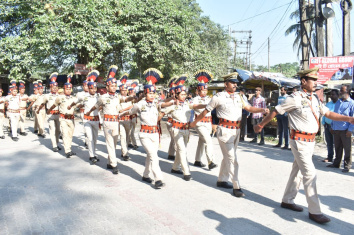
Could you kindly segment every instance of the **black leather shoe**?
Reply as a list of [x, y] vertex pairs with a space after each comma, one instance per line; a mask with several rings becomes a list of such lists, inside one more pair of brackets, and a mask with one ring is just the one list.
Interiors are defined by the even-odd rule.
[[67, 152], [69, 153], [66, 153], [66, 158], [70, 158], [72, 156], [71, 152]]
[[34, 133], [37, 134], [38, 132], [38, 130], [34, 130]]
[[70, 153], [73, 155], [75, 155], [77, 154], [71, 151]]
[[128, 144], [128, 148], [133, 148], [135, 146], [132, 144]]
[[59, 151], [63, 149], [61, 148], [59, 146], [57, 147]]
[[129, 161], [129, 159], [130, 159], [128, 155], [126, 156], [121, 155], [122, 159], [125, 161]]
[[17, 137], [12, 137], [13, 142], [14, 141], [18, 141], [20, 139]]
[[280, 146], [282, 145], [278, 144], [273, 146], [271, 146], [277, 148], [282, 147]]
[[165, 184], [160, 180], [159, 180], [155, 182], [155, 188], [160, 188], [164, 186]]
[[257, 139], [254, 139], [249, 142], [251, 143], [257, 143]]
[[142, 180], [148, 183], [152, 183], [153, 180], [149, 177], [142, 177]]
[[89, 159], [93, 165], [94, 164], [97, 162], [97, 158], [93, 157], [90, 157]]
[[309, 213], [309, 218], [314, 221], [320, 224], [322, 224], [330, 222], [330, 219], [329, 218], [322, 214], [313, 214]]
[[88, 146], [85, 142], [84, 147], [85, 145], [85, 149], [88, 149]]
[[113, 165], [112, 167], [110, 164], [107, 164], [106, 168], [109, 169], [113, 169]]
[[53, 147], [53, 152], [58, 152], [59, 150], [58, 146], [57, 148], [56, 146], [54, 149]]
[[38, 138], [39, 137], [45, 138], [46, 137], [45, 134], [38, 134]]
[[59, 136], [59, 139], [63, 139], [62, 136]]
[[112, 173], [114, 174], [118, 174], [119, 173], [118, 164], [117, 166], [112, 168], [113, 169]]
[[281, 149], [285, 150], [289, 150], [289, 147], [287, 146], [282, 147]]
[[25, 132], [20, 132], [19, 134], [23, 136], [27, 136], [27, 133]]
[[184, 177], [183, 177], [185, 181], [190, 181], [191, 179], [191, 175], [184, 175]]
[[282, 202], [281, 205], [282, 208], [284, 208], [299, 212], [302, 212], [303, 210], [303, 208], [299, 206], [298, 207], [295, 203], [291, 204]]
[[211, 162], [208, 164], [209, 171], [210, 170], [217, 167], [217, 165], [215, 163]]
[[194, 166], [203, 167], [207, 166], [200, 161], [195, 161], [194, 164]]
[[138, 147], [139, 146], [135, 145], [133, 147], [134, 150], [138, 149]]
[[171, 173], [179, 174], [183, 174], [184, 173], [180, 170], [177, 170], [171, 169]]
[[0, 136], [0, 139], [5, 139], [5, 136]]
[[175, 156], [169, 155], [167, 159], [170, 160], [175, 160]]
[[344, 173], [348, 173], [349, 171], [349, 169], [347, 168], [345, 168], [341, 171]]
[[339, 166], [335, 166], [334, 164], [329, 164], [331, 165], [327, 165], [326, 167], [333, 168], [339, 168]]
[[221, 182], [217, 181], [217, 187], [225, 188], [229, 189], [234, 187], [233, 186], [227, 182]]
[[262, 140], [257, 144], [260, 145], [264, 145], [265, 144], [264, 140]]
[[238, 189], [233, 189], [233, 195], [237, 197], [244, 197], [245, 195], [241, 189], [242, 188]]

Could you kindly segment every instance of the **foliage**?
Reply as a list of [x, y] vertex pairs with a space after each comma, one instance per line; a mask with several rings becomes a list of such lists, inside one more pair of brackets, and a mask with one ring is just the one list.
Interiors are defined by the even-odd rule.
[[[293, 49], [297, 51], [297, 54], [298, 58], [301, 50], [302, 50], [301, 39], [301, 26], [299, 22], [300, 22], [300, 13], [299, 9], [298, 9], [291, 13], [289, 18], [298, 22], [294, 24], [289, 27], [285, 32], [285, 36], [288, 36], [292, 34], [295, 34], [295, 39], [293, 45]], [[309, 19], [306, 25], [307, 25], [307, 29], [306, 29], [308, 37], [309, 37], [309, 41], [312, 42], [312, 45], [315, 45], [316, 40], [315, 25], [315, 19]], [[310, 16], [315, 14], [315, 8], [313, 4], [308, 2], [306, 3], [307, 7], [307, 18], [311, 18]], [[313, 48], [315, 54], [316, 47], [311, 47]]]
[[230, 55], [229, 40], [227, 33], [221, 26], [214, 23], [207, 17], [200, 16], [202, 12], [195, 0], [106, 0], [58, 0], [50, 2], [42, 0], [35, 1], [13, 0], [7, 0], [0, 3], [0, 51], [3, 56], [0, 59], [0, 72], [9, 72], [11, 78], [20, 79], [29, 74], [41, 76], [48, 75], [54, 71], [65, 73], [73, 70], [75, 63], [84, 64], [97, 69], [104, 75], [111, 64], [117, 64], [119, 68], [119, 73], [130, 71], [130, 78], [140, 78], [143, 71], [150, 67], [154, 67], [162, 71], [166, 79], [184, 73], [191, 75], [199, 69], [209, 69], [217, 77], [225, 73]]

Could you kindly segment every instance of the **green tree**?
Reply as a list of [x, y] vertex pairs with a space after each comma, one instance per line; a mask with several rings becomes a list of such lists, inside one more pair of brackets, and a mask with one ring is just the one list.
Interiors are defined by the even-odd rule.
[[[289, 18], [292, 20], [295, 20], [299, 23], [296, 23], [290, 26], [285, 32], [285, 36], [292, 35], [290, 34], [295, 34], [295, 39], [293, 45], [293, 49], [297, 51], [297, 56], [299, 56], [300, 52], [302, 49], [301, 40], [301, 36], [300, 17], [300, 13], [299, 9], [298, 9], [291, 13]], [[309, 38], [309, 41], [312, 42], [312, 45], [315, 45], [316, 40], [315, 25], [315, 19], [312, 17], [313, 18], [308, 20], [309, 25], [309, 29], [307, 30], [307, 34]], [[311, 18], [311, 16], [315, 14], [315, 9], [313, 4], [311, 3], [307, 3], [307, 18]], [[314, 47], [311, 48], [315, 51], [317, 49]]]
[[84, 64], [97, 69], [104, 75], [111, 64], [117, 64], [121, 73], [126, 71], [130, 72], [131, 78], [139, 78], [144, 70], [150, 67], [155, 67], [161, 70], [167, 79], [174, 75], [185, 73], [192, 75], [194, 71], [204, 68], [209, 70], [217, 76], [225, 73], [230, 55], [229, 38], [221, 26], [214, 23], [207, 17], [202, 17], [199, 5], [193, 0], [81, 0], [57, 0], [49, 3], [45, 1], [6, 0], [0, 3], [0, 53], [5, 56], [0, 57], [0, 70], [10, 72], [10, 78], [22, 78], [28, 74], [43, 76], [55, 71], [63, 73], [72, 71], [75, 63]]

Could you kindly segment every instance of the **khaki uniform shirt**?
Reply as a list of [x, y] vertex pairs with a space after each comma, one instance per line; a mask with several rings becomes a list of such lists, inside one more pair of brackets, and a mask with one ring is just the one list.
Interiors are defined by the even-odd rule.
[[[207, 106], [211, 100], [212, 99], [208, 96], [203, 97], [197, 96], [194, 99], [193, 97], [192, 103], [195, 105], [202, 104], [206, 104]], [[206, 109], [194, 109], [196, 115], [198, 115]], [[204, 116], [207, 117], [211, 116], [211, 112], [209, 112]]]
[[27, 106], [28, 96], [29, 95], [25, 94], [21, 96], [19, 93], [20, 99], [20, 108], [26, 108]]
[[[55, 103], [56, 98], [60, 96], [59, 95], [58, 93], [54, 94], [52, 93], [48, 93], [50, 94], [45, 94], [42, 101], [45, 105], [46, 102], [46, 105], [47, 109], [48, 109], [54, 105]], [[59, 109], [59, 107], [57, 106], [52, 110], [54, 111], [58, 111]]]
[[95, 106], [97, 110], [100, 106], [103, 106], [102, 113], [108, 115], [118, 115], [119, 113], [120, 103], [125, 101], [125, 98], [122, 97], [115, 93], [114, 95], [111, 95], [107, 93], [99, 97], [99, 98]]
[[74, 113], [75, 107], [71, 107], [70, 111], [69, 109], [68, 111], [68, 106], [69, 106], [73, 103], [77, 103], [77, 98], [74, 96], [59, 95], [56, 99], [54, 104], [57, 106], [59, 106], [59, 110], [60, 114], [69, 115], [73, 115]]
[[[85, 96], [79, 96], [78, 101], [79, 102], [84, 104], [84, 114], [85, 114], [92, 109], [91, 108], [95, 106], [98, 101], [99, 97], [100, 96], [96, 93], [93, 95], [91, 95], [89, 94]], [[90, 113], [90, 116], [98, 116], [98, 109], [96, 109]]]
[[9, 103], [8, 108], [9, 109], [15, 110], [19, 110], [20, 108], [20, 97], [19, 95], [13, 96], [14, 95], [9, 95], [7, 96], [6, 96], [5, 100]]
[[84, 97], [88, 96], [89, 94], [89, 92], [81, 91], [82, 92], [78, 92], [76, 95], [76, 98], [80, 101], [78, 102], [83, 102], [84, 101]]
[[216, 108], [217, 117], [225, 119], [231, 121], [241, 121], [242, 117], [242, 109], [245, 107], [250, 105], [248, 102], [246, 97], [237, 92], [230, 94], [226, 91], [222, 91], [213, 96], [206, 108], [209, 112]]
[[138, 114], [139, 114], [141, 125], [156, 126], [157, 124], [159, 112], [159, 105], [157, 100], [155, 99], [154, 101], [150, 103], [145, 100], [142, 100], [135, 104], [134, 104], [133, 108], [129, 110], [129, 115]]
[[160, 112], [162, 112], [166, 114], [171, 114], [172, 117], [174, 121], [180, 122], [183, 123], [189, 123], [190, 118], [191, 114], [191, 110], [193, 109], [193, 104], [188, 102], [188, 101], [183, 102], [185, 103], [181, 103], [180, 101], [179, 105], [173, 105], [165, 108], [165, 109]]
[[6, 97], [1, 96], [0, 98], [0, 102], [2, 102], [4, 103], [0, 103], [0, 110], [4, 110], [5, 106]]
[[38, 93], [36, 101], [34, 102], [34, 106], [37, 107], [39, 107], [43, 102], [44, 104], [43, 100], [44, 102], [44, 97], [45, 95], [44, 94], [40, 95]]
[[323, 115], [329, 111], [329, 109], [313, 95], [310, 96], [301, 89], [301, 90], [294, 93], [288, 96], [282, 104], [275, 107], [278, 113], [283, 115], [286, 112], [288, 112], [289, 123], [290, 129], [310, 133], [317, 133], [319, 128], [317, 121], [311, 109], [312, 108], [318, 120], [321, 114]]
[[[120, 103], [120, 110], [122, 110], [133, 105], [134, 104], [130, 101], [128, 102]], [[118, 97], [121, 99], [125, 99], [129, 96], [123, 96], [119, 95]]]

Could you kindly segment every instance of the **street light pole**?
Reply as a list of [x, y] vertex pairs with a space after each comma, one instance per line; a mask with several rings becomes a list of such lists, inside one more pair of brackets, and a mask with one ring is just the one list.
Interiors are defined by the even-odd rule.
[[322, 4], [321, 0], [314, 0], [315, 8], [316, 29], [316, 45], [317, 57], [323, 57], [324, 55], [324, 37], [323, 20], [321, 4]]
[[340, 4], [341, 4], [341, 8], [343, 13], [343, 36], [343, 43], [342, 41], [343, 46], [342, 55], [345, 56], [350, 55], [350, 11], [352, 7], [351, 2], [350, 0], [342, 0]]

